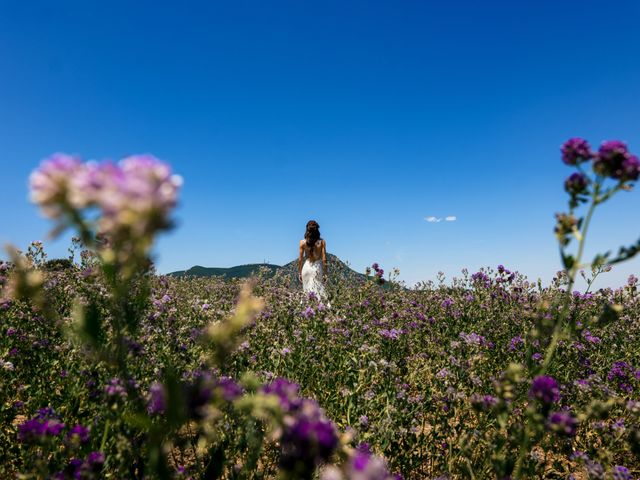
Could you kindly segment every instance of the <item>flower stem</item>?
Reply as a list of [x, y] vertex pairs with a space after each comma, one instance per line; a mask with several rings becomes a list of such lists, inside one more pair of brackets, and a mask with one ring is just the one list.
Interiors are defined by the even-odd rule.
[[592, 200], [580, 233], [579, 243], [576, 258], [569, 272], [569, 279], [562, 312], [555, 326], [553, 334], [549, 345], [545, 353], [545, 357], [541, 369], [540, 374], [544, 374], [548, 368], [555, 353], [559, 340], [566, 330], [566, 326], [564, 321], [567, 317], [571, 301], [572, 290], [575, 283], [575, 279], [580, 266], [586, 241], [586, 237], [591, 220], [596, 207], [600, 203], [598, 197], [600, 189], [600, 183], [596, 183], [592, 195]]
[[110, 421], [111, 420], [107, 419], [105, 425], [103, 434], [100, 447], [100, 451], [104, 453], [104, 449], [106, 445], [106, 442], [109, 429], [110, 425]]

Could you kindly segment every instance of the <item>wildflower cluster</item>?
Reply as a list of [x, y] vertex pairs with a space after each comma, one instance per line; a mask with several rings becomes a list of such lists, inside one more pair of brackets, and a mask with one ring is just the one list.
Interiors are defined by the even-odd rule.
[[[119, 256], [122, 262], [128, 261], [132, 255], [146, 255], [157, 232], [171, 227], [170, 213], [176, 204], [178, 191], [183, 179], [172, 173], [170, 167], [151, 155], [138, 155], [125, 158], [118, 162], [83, 162], [77, 157], [59, 153], [44, 160], [38, 169], [31, 174], [30, 180], [31, 200], [38, 205], [45, 216], [58, 222], [59, 229], [69, 226], [77, 227], [85, 243], [94, 243], [96, 235], [103, 244], [111, 246], [110, 255]], [[97, 213], [92, 219], [86, 214]]]
[[[627, 146], [624, 142], [617, 140], [603, 142], [597, 152], [593, 152], [590, 146], [586, 140], [579, 138], [572, 138], [563, 144], [561, 149], [563, 161], [568, 165], [577, 166], [592, 159], [592, 167], [594, 172], [599, 176], [612, 178], [621, 182], [632, 181], [637, 181], [640, 174], [640, 161], [637, 156], [630, 153]], [[586, 177], [585, 180], [584, 188], [586, 188]], [[568, 178], [574, 177], [575, 174]]]
[[[566, 214], [557, 214], [556, 235], [562, 245], [567, 245], [570, 240], [569, 236], [576, 233], [583, 223], [573, 216], [573, 210], [581, 204], [588, 202], [591, 195], [594, 204], [602, 203], [617, 191], [621, 189], [628, 189], [630, 182], [637, 181], [640, 174], [640, 161], [637, 156], [631, 153], [625, 143], [617, 140], [603, 142], [597, 152], [593, 152], [587, 141], [580, 138], [571, 138], [561, 146], [563, 163], [579, 169], [567, 178], [564, 183], [565, 189], [570, 196], [570, 212]], [[583, 168], [583, 164], [590, 160], [594, 178], [590, 178]], [[606, 189], [604, 183], [605, 179], [611, 179], [617, 182], [614, 186]]]
[[[40, 242], [33, 243], [25, 256], [14, 251], [16, 269], [2, 263], [2, 285], [6, 283], [5, 273], [12, 273], [10, 294], [26, 312], [43, 314], [39, 322], [50, 328], [49, 337], [68, 340], [56, 346], [74, 353], [76, 362], [85, 365], [77, 377], [88, 402], [95, 405], [96, 415], [92, 427], [74, 421], [69, 429], [51, 409], [44, 409], [31, 419], [21, 414], [14, 422], [16, 435], [34, 472], [43, 478], [97, 478], [106, 462], [115, 473], [126, 469], [135, 479], [154, 475], [164, 478], [171, 462], [168, 452], [188, 436], [195, 462], [187, 467], [174, 465], [177, 473], [184, 474], [190, 469], [211, 476], [238, 474], [247, 478], [260, 469], [259, 460], [267, 444], [278, 443], [280, 452], [276, 470], [289, 478], [312, 478], [318, 468], [348, 450], [349, 436], [342, 438], [338, 429], [315, 400], [298, 396], [299, 386], [281, 378], [261, 387], [258, 379], [249, 374], [242, 383], [221, 372], [230, 368], [229, 358], [244, 345], [240, 338], [264, 307], [263, 301], [254, 296], [248, 283], [231, 302], [235, 307], [222, 318], [210, 318], [210, 302], [197, 301], [195, 317], [204, 321], [175, 351], [159, 353], [149, 339], [155, 337], [161, 317], [173, 325], [176, 301], [165, 280], [153, 287], [154, 277], [150, 276], [148, 255], [156, 233], [171, 227], [170, 216], [181, 181], [166, 165], [150, 155], [129, 157], [117, 163], [83, 163], [77, 158], [59, 153], [44, 161], [30, 178], [31, 196], [45, 215], [57, 222], [57, 228], [75, 227], [82, 245], [90, 251], [81, 252], [82, 272], [77, 283], [60, 284], [78, 271], [71, 258], [60, 275], [45, 275], [46, 255]], [[27, 338], [12, 325], [5, 334], [20, 346], [9, 348], [9, 356], [17, 357]], [[188, 342], [198, 357], [197, 369], [187, 369], [181, 358], [188, 349]], [[309, 304], [304, 313], [309, 318], [327, 310], [320, 302], [313, 309]], [[71, 363], [55, 376], [63, 380], [70, 378]], [[31, 349], [49, 345], [49, 339], [30, 342]], [[14, 371], [14, 363], [2, 360], [3, 370]], [[99, 451], [91, 430], [101, 431]], [[231, 460], [240, 456], [249, 459], [242, 466]], [[25, 401], [15, 400], [12, 408], [24, 408]], [[105, 449], [117, 455], [107, 463]], [[157, 355], [152, 363], [145, 360], [152, 351]], [[273, 473], [267, 461], [265, 474]]]
[[298, 397], [299, 386], [283, 378], [279, 378], [262, 388], [262, 393], [276, 395], [284, 415], [284, 428], [279, 440], [281, 445], [280, 466], [294, 478], [312, 478], [317, 466], [328, 461], [339, 444], [338, 433], [333, 423], [325, 416], [324, 412], [314, 400]]
[[[409, 289], [390, 278], [383, 289], [371, 282], [351, 283], [339, 276], [327, 285], [332, 308], [290, 286], [286, 278], [257, 278], [247, 284], [219, 278], [180, 278], [155, 274], [144, 262], [155, 234], [168, 227], [178, 184], [167, 169], [151, 159], [115, 164], [85, 164], [69, 156], [55, 156], [33, 175], [34, 199], [58, 225], [74, 227], [83, 239], [79, 263], [49, 262], [40, 243], [0, 265], [0, 423], [0, 478], [319, 478], [323, 480], [394, 480], [400, 471], [407, 478], [634, 478], [640, 470], [640, 362], [640, 298], [635, 275], [619, 288], [574, 292], [574, 278], [580, 267], [588, 216], [581, 220], [575, 205], [564, 215], [563, 272], [547, 287], [500, 265], [446, 281], [443, 276]], [[566, 182], [570, 197], [603, 201], [633, 181], [632, 156], [618, 145], [593, 154], [585, 141], [572, 140], [563, 149], [563, 160], [583, 174], [586, 161], [607, 163], [611, 176], [575, 177]], [[635, 255], [633, 247], [591, 271], [606, 274], [605, 264]], [[580, 245], [574, 258], [564, 250], [574, 238]], [[374, 281], [384, 280], [384, 272], [374, 263]], [[609, 191], [603, 181], [618, 181]], [[147, 201], [135, 202], [137, 190]]]
[[373, 269], [375, 282], [381, 285], [385, 283], [384, 274], [384, 269], [380, 268], [378, 263], [374, 263], [371, 267]]
[[402, 476], [398, 474], [393, 474], [389, 472], [387, 462], [381, 457], [372, 454], [367, 445], [361, 446], [359, 444], [358, 448], [352, 451], [348, 460], [341, 469], [334, 467], [330, 467], [324, 470], [321, 476], [321, 480], [401, 480]]

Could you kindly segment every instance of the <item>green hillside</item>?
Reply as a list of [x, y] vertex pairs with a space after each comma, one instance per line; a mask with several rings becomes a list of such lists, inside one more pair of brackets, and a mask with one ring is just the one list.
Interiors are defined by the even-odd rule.
[[206, 277], [221, 276], [227, 279], [242, 278], [247, 278], [258, 273], [259, 269], [265, 269], [270, 272], [271, 277], [273, 275], [282, 268], [281, 266], [269, 264], [246, 264], [227, 268], [213, 267], [193, 266], [187, 270], [168, 273], [169, 276], [182, 277], [188, 276], [201, 277]]
[[[247, 278], [258, 273], [261, 269], [265, 271], [267, 278], [277, 274], [285, 277], [289, 277], [293, 283], [298, 283], [297, 266], [297, 260], [294, 260], [282, 266], [270, 264], [248, 264], [226, 268], [212, 267], [194, 266], [186, 270], [172, 272], [167, 275], [181, 278], [189, 276], [198, 277], [208, 277], [219, 276], [228, 279], [236, 279]], [[333, 278], [338, 277], [353, 281], [361, 281], [365, 279], [364, 275], [355, 271], [333, 254], [327, 254], [327, 259], [329, 274]]]

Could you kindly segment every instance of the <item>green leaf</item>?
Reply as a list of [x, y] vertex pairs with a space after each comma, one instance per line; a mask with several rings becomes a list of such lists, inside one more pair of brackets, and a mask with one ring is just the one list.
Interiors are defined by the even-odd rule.
[[209, 450], [209, 457], [210, 459], [205, 471], [203, 478], [208, 479], [215, 480], [221, 477], [224, 471], [224, 465], [226, 457], [225, 451], [226, 443], [222, 443], [217, 445]]
[[568, 271], [569, 270], [573, 267], [575, 263], [575, 259], [572, 255], [561, 252], [561, 256], [564, 268]]
[[160, 443], [156, 443], [151, 446], [149, 452], [149, 462], [150, 468], [155, 474], [156, 478], [163, 480], [168, 480], [172, 478], [169, 468], [167, 460], [166, 455]]
[[185, 401], [183, 392], [178, 378], [173, 367], [169, 366], [166, 369], [164, 377], [164, 383], [167, 399], [166, 415], [169, 425], [174, 428], [178, 426], [183, 422], [185, 415]]
[[609, 258], [610, 252], [607, 252], [604, 254], [597, 254], [592, 262], [592, 267], [597, 268], [598, 268], [606, 264], [608, 256]]
[[102, 316], [99, 308], [93, 301], [86, 305], [77, 302], [74, 306], [72, 314], [76, 328], [76, 332], [81, 338], [84, 341], [95, 348], [103, 346], [105, 342], [105, 333], [102, 324]]
[[149, 431], [153, 425], [150, 418], [148, 416], [138, 413], [128, 414], [130, 413], [123, 413], [122, 417], [127, 424], [140, 430]]
[[617, 256], [608, 263], [612, 265], [621, 262], [628, 260], [632, 258], [640, 252], [640, 238], [636, 243], [628, 247], [622, 247], [620, 248]]

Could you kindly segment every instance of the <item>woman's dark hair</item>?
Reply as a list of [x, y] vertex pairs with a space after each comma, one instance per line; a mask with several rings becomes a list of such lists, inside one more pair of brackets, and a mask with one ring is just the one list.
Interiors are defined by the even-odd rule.
[[307, 221], [306, 230], [304, 237], [306, 241], [306, 244], [309, 249], [313, 249], [314, 246], [317, 240], [321, 239], [320, 238], [319, 224], [314, 220]]

